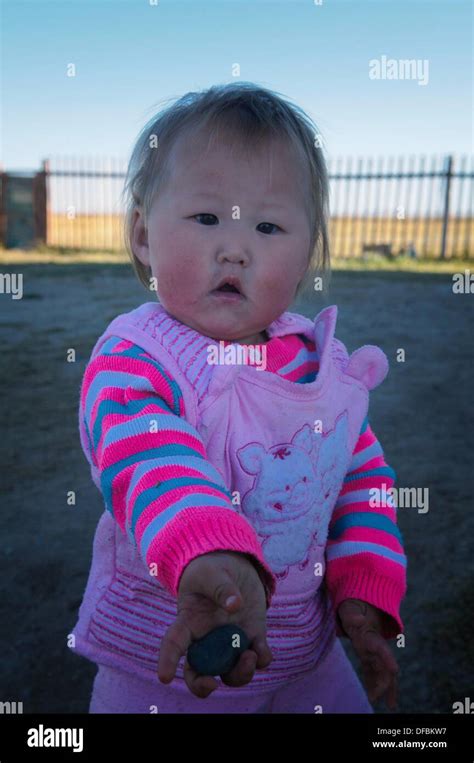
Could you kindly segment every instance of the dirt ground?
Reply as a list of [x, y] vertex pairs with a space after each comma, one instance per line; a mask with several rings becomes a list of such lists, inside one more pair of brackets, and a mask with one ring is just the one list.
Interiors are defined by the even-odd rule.
[[[66, 640], [74, 624], [88, 575], [94, 531], [103, 506], [80, 447], [77, 423], [79, 384], [93, 345], [112, 317], [152, 298], [139, 284], [128, 265], [40, 265], [2, 266], [2, 272], [23, 273], [23, 297], [20, 301], [0, 293], [2, 434], [1, 443], [1, 650], [0, 701], [22, 701], [25, 713], [86, 712], [96, 666], [67, 649]], [[364, 344], [379, 344], [390, 360], [390, 375], [371, 395], [370, 421], [397, 476], [397, 487], [429, 488], [429, 512], [421, 513], [415, 508], [399, 508], [399, 521], [408, 557], [408, 593], [401, 610], [406, 629], [406, 646], [394, 649], [401, 668], [399, 712], [450, 713], [454, 702], [474, 697], [474, 641], [472, 631], [474, 604], [473, 548], [474, 526], [472, 445], [473, 408], [468, 401], [473, 389], [473, 358], [474, 294], [453, 294], [450, 274], [334, 272], [330, 295], [304, 297], [290, 308], [313, 318], [326, 304], [339, 304], [337, 335], [351, 351]], [[67, 506], [67, 491], [76, 491], [76, 506]], [[70, 347], [76, 351], [76, 363], [68, 363], [65, 358]], [[396, 349], [405, 349], [405, 363], [396, 362]], [[351, 648], [343, 641], [352, 660]]]

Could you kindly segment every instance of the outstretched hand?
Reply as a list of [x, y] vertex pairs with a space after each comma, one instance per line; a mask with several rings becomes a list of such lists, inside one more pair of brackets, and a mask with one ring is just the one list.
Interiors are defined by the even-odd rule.
[[[228, 686], [240, 686], [252, 681], [255, 670], [267, 667], [272, 660], [272, 654], [266, 639], [266, 604], [265, 589], [255, 566], [244, 554], [228, 551], [206, 553], [193, 559], [186, 567], [179, 580], [177, 605], [178, 613], [176, 619], [166, 632], [161, 643], [158, 665], [158, 678], [163, 683], [170, 683], [174, 678], [179, 660], [187, 651], [192, 642], [201, 638], [215, 628], [229, 623], [239, 625], [250, 639], [250, 647], [241, 654], [237, 663], [230, 672], [220, 678]], [[219, 686], [214, 676], [201, 676], [191, 668], [186, 658], [184, 669], [184, 679], [190, 691], [198, 697], [205, 698]]]
[[387, 641], [382, 635], [382, 620], [384, 613], [368, 603], [357, 599], [346, 599], [338, 606], [338, 614], [344, 631], [351, 640], [355, 651], [361, 661], [364, 681], [368, 694], [369, 701], [373, 702], [384, 697], [388, 708], [392, 710], [396, 709], [398, 689], [398, 676], [399, 668]]

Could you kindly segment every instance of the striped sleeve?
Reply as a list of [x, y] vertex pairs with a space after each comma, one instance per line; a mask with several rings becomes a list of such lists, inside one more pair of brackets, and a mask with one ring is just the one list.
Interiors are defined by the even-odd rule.
[[267, 370], [278, 374], [289, 381], [300, 384], [304, 384], [315, 380], [319, 367], [318, 354], [314, 343], [303, 334], [284, 335], [282, 338], [274, 337], [267, 344]]
[[[366, 418], [363, 424], [353, 455], [353, 459], [334, 509], [330, 524], [326, 552], [326, 584], [336, 611], [340, 603], [347, 598], [356, 598], [369, 603], [387, 614], [384, 623], [384, 638], [391, 638], [403, 632], [403, 624], [400, 617], [400, 606], [406, 591], [406, 560], [401, 533], [397, 525], [395, 504], [388, 490], [393, 487], [396, 477], [395, 472], [385, 461], [383, 451]], [[338, 624], [339, 636], [343, 633]]]
[[108, 510], [139, 553], [149, 571], [154, 570], [160, 583], [177, 597], [180, 576], [186, 565], [195, 557], [217, 550], [228, 550], [250, 555], [264, 584], [269, 607], [276, 581], [265, 561], [255, 530], [247, 520], [233, 509], [230, 492], [226, 488], [219, 473], [207, 459], [204, 444], [198, 432], [186, 419], [182, 392], [168, 371], [140, 347], [119, 337], [109, 337], [86, 368], [81, 387], [79, 415], [82, 445]]

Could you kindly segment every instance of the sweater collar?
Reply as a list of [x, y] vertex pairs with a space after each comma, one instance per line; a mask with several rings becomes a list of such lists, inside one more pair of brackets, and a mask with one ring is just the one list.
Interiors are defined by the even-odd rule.
[[[318, 349], [318, 356], [322, 357], [322, 352], [332, 340], [334, 334], [337, 317], [338, 309], [336, 305], [331, 305], [320, 311], [312, 320], [298, 313], [287, 311], [283, 313], [266, 328], [266, 331], [270, 342], [272, 338], [295, 334], [303, 334], [310, 340], [315, 342]], [[160, 302], [150, 303], [143, 304], [141, 308], [148, 308], [155, 314], [157, 310], [167, 312]], [[209, 338], [212, 341], [216, 341]]]

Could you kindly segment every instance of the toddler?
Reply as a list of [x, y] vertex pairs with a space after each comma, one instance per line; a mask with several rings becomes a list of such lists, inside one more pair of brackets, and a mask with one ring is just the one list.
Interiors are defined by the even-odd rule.
[[[371, 713], [373, 702], [383, 698], [390, 708], [396, 707], [398, 666], [387, 641], [403, 631], [399, 608], [406, 591], [406, 561], [393, 503], [387, 492], [395, 477], [368, 422], [368, 392], [382, 382], [389, 368], [382, 350], [367, 344], [350, 355], [335, 335], [337, 306], [326, 307], [312, 320], [288, 310], [309, 272], [329, 273], [327, 172], [316, 126], [301, 109], [271, 90], [246, 82], [218, 86], [185, 96], [160, 111], [143, 129], [131, 154], [126, 183], [126, 242], [137, 275], [155, 298], [113, 320], [94, 346], [82, 383], [79, 412], [81, 443], [106, 506], [95, 533], [91, 569], [75, 629], [75, 650], [98, 665], [89, 709], [90, 713]], [[189, 644], [227, 622], [242, 627], [251, 643], [230, 672], [220, 677], [199, 675], [186, 662]], [[364, 688], [340, 644], [343, 636], [350, 638], [362, 668]]]

